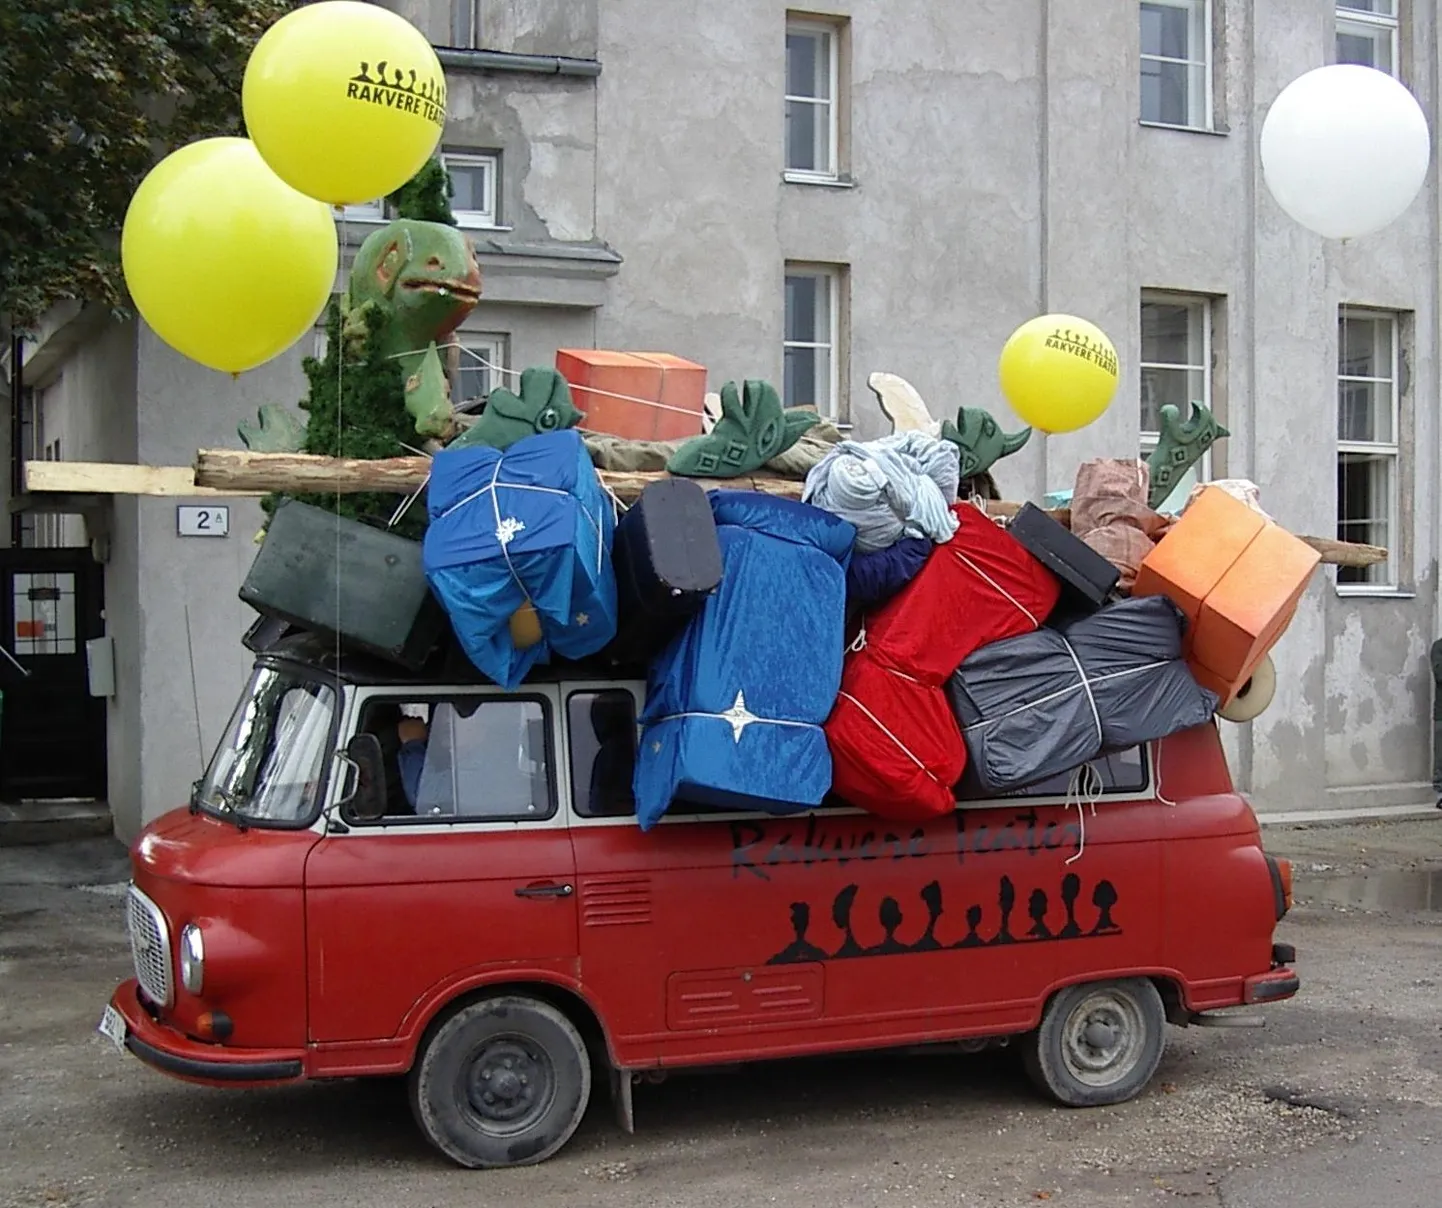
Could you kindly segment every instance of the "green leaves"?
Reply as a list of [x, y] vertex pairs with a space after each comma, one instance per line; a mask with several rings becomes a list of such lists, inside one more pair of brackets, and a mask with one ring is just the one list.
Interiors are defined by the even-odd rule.
[[252, 47], [268, 26], [298, 4], [291, 0], [6, 0], [0, 7], [0, 310], [20, 329], [31, 325], [55, 302], [72, 297], [118, 307], [126, 303], [117, 240], [131, 195], [148, 169], [166, 153], [198, 138], [242, 133], [240, 94], [246, 60]]

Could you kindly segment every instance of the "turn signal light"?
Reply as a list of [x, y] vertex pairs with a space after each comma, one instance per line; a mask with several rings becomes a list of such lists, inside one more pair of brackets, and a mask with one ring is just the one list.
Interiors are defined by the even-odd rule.
[[1291, 862], [1286, 859], [1278, 859], [1277, 863], [1283, 887], [1283, 897], [1286, 910], [1290, 911], [1293, 906], [1293, 874]]
[[228, 1040], [233, 1033], [233, 1022], [228, 1015], [220, 1011], [211, 1011], [200, 1014], [197, 1021], [197, 1030], [203, 1037], [223, 1043]]

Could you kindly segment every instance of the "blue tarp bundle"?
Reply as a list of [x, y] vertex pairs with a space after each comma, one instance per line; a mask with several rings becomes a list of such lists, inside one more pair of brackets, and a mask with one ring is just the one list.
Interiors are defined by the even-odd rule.
[[655, 824], [675, 797], [710, 805], [791, 813], [819, 806], [831, 786], [832, 763], [822, 726], [834, 704], [840, 685], [844, 639], [845, 575], [855, 537], [854, 525], [818, 508], [753, 492], [716, 491], [710, 495], [725, 567], [719, 588], [652, 665], [634, 782], [638, 821], [644, 830]]
[[[555, 653], [573, 659], [596, 653], [616, 635], [617, 593], [610, 555], [616, 515], [579, 433], [568, 430], [527, 437], [503, 451], [481, 447], [438, 452], [432, 462], [428, 496], [429, 526], [424, 541], [424, 565], [430, 585], [448, 613], [459, 642], [477, 668], [508, 690], [518, 687], [529, 670]], [[543, 637], [537, 644], [518, 651], [510, 636], [509, 619], [527, 600], [535, 607]]]

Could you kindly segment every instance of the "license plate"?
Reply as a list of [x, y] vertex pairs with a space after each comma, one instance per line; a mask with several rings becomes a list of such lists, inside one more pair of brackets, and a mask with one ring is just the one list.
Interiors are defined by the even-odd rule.
[[123, 1017], [112, 1005], [107, 1004], [105, 1008], [97, 1030], [114, 1044], [118, 1052], [124, 1053], [127, 1033], [127, 1026]]

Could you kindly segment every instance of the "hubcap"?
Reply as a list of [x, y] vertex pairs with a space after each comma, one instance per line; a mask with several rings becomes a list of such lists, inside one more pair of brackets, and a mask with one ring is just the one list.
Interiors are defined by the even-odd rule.
[[519, 1036], [497, 1036], [489, 1038], [474, 1051], [462, 1072], [457, 1098], [474, 1126], [488, 1133], [517, 1133], [529, 1128], [547, 1112], [554, 1097], [555, 1081], [551, 1059], [544, 1049], [528, 1038]]
[[1145, 1040], [1145, 1028], [1140, 1011], [1129, 996], [1111, 990], [1099, 990], [1088, 995], [1073, 1008], [1066, 1021], [1062, 1037], [1062, 1060], [1068, 1072], [1079, 1081], [1091, 1087], [1110, 1087], [1128, 1076], [1140, 1060]]

